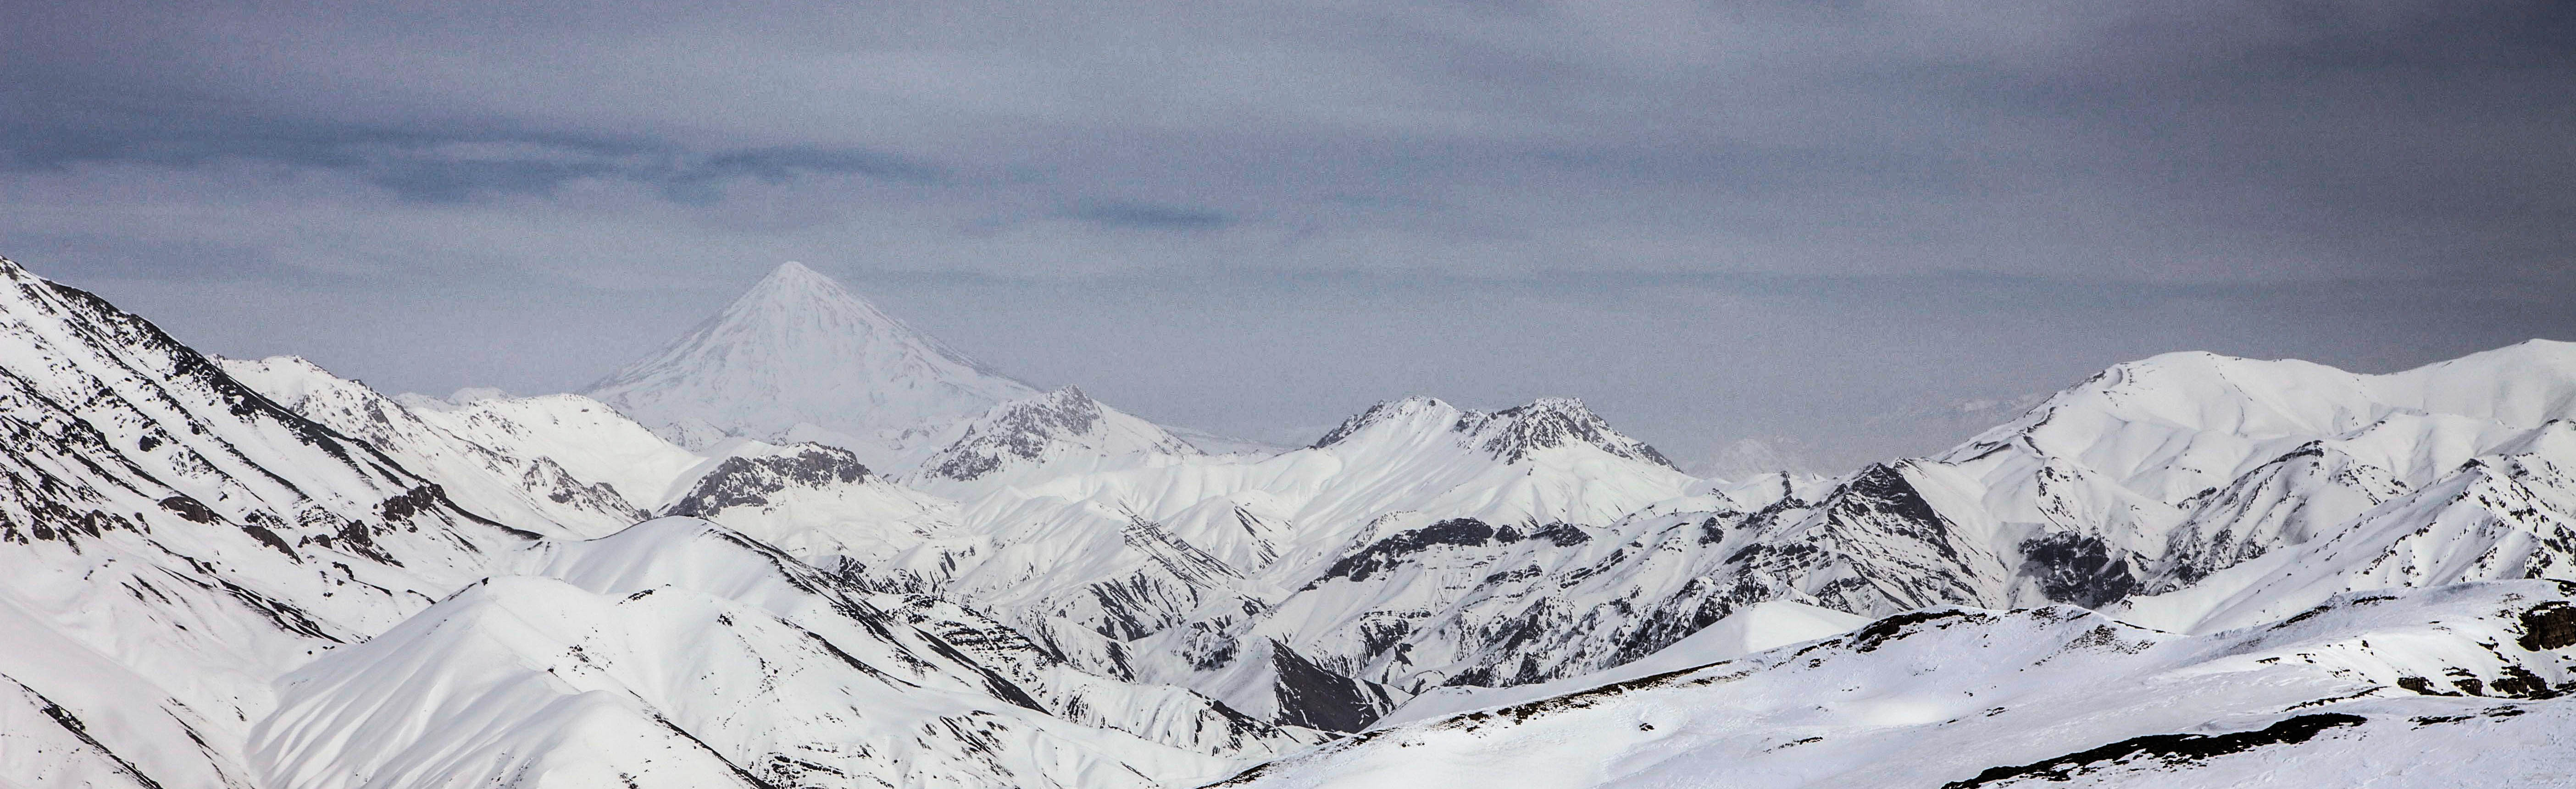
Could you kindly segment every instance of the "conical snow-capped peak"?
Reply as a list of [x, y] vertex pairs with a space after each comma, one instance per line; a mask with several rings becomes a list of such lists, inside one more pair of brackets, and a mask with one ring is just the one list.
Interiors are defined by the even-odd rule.
[[592, 387], [589, 394], [668, 434], [703, 439], [714, 433], [784, 441], [813, 440], [859, 450], [871, 464], [887, 464], [906, 445], [938, 432], [937, 427], [985, 411], [997, 403], [1037, 395], [1037, 390], [979, 364], [900, 321], [818, 272], [792, 261], [777, 268], [719, 313], [658, 353], [618, 371]]

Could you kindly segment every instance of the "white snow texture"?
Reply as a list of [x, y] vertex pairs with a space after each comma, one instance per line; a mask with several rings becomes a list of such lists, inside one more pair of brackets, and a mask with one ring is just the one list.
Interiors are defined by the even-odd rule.
[[974, 363], [808, 268], [788, 263], [670, 346], [577, 395], [386, 395], [297, 358], [215, 360], [95, 297], [0, 262], [0, 787], [403, 789], [439, 787], [1457, 787], [2576, 786], [2576, 500], [2576, 345], [2539, 340], [2391, 375], [2181, 352], [2116, 366], [1945, 452], [1821, 476], [1748, 448], [1723, 479], [1695, 477], [1568, 397], [1486, 412], [1415, 396], [1382, 402], [1301, 448], [1271, 448], [1153, 424], [1069, 387], [1044, 392]]

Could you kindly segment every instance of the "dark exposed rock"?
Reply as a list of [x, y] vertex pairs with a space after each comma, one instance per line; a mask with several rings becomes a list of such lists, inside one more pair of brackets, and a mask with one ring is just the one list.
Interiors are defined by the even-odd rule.
[[2532, 651], [2552, 650], [2576, 645], [2576, 607], [2561, 601], [2551, 601], [2524, 612], [2519, 617], [2523, 633], [2516, 642], [2525, 649]]
[[1239, 652], [1240, 645], [1237, 639], [1219, 629], [1202, 622], [1193, 622], [1188, 637], [1184, 639], [1181, 654], [1193, 668], [1199, 671], [1212, 671], [1231, 664]]
[[264, 545], [278, 551], [297, 563], [303, 562], [303, 557], [295, 551], [293, 546], [269, 527], [273, 524], [283, 528], [282, 522], [265, 512], [252, 512], [239, 527], [243, 531]]
[[2495, 695], [2522, 698], [2551, 698], [2559, 695], [2544, 679], [2518, 664], [2507, 664], [2500, 671], [2504, 675], [2491, 683], [2489, 687]]
[[1364, 655], [1373, 658], [1391, 648], [1411, 632], [1411, 622], [1399, 617], [1380, 616], [1364, 619], [1359, 623]]
[[1864, 653], [1873, 651], [1887, 642], [1902, 638], [1908, 628], [1914, 625], [1951, 619], [1974, 621], [1984, 619], [1987, 615], [1965, 610], [1936, 610], [1913, 612], [1887, 617], [1873, 622], [1854, 632], [1849, 643], [1854, 651]]
[[1130, 548], [1145, 554], [1174, 577], [1201, 588], [1218, 586], [1242, 576], [1240, 572], [1216, 556], [1182, 539], [1160, 523], [1131, 512], [1127, 515], [1128, 523], [1121, 533], [1122, 539]]
[[2114, 555], [2113, 550], [2097, 537], [2072, 532], [2059, 532], [2032, 537], [2020, 545], [2024, 561], [2023, 573], [2037, 581], [2041, 593], [2050, 601], [2092, 608], [2099, 608], [2127, 597], [2139, 584], [2127, 559]]
[[1916, 525], [1920, 528], [1939, 528], [1946, 522], [1902, 474], [1898, 468], [1885, 464], [1873, 464], [1860, 472], [1828, 497], [1833, 514], [1848, 518], [1872, 518]]
[[337, 548], [383, 564], [401, 566], [401, 562], [377, 545], [373, 535], [365, 524], [352, 520], [339, 519], [319, 510], [305, 512], [304, 527], [307, 534], [299, 543], [307, 540], [325, 547]]
[[2152, 759], [2166, 765], [2186, 764], [2264, 746], [2305, 742], [2326, 729], [2363, 724], [2367, 719], [2360, 716], [2337, 713], [2321, 713], [2287, 718], [2258, 730], [2215, 735], [2167, 734], [2138, 737], [2026, 765], [1989, 768], [1974, 778], [1946, 783], [1942, 789], [1970, 789], [1992, 783], [2027, 777], [2060, 782], [2108, 763]]
[[1544, 540], [1557, 547], [1571, 547], [1589, 543], [1591, 536], [1575, 525], [1556, 521], [1527, 534], [1523, 539], [1536, 540]]
[[2526, 714], [2526, 710], [2516, 706], [2499, 706], [2489, 708], [2477, 714], [2468, 714], [2425, 716], [2414, 717], [2409, 719], [2418, 726], [2436, 725], [2470, 720], [2480, 717], [2492, 719], [2513, 717]]
[[1283, 644], [1274, 641], [1272, 645], [1272, 664], [1278, 678], [1275, 688], [1280, 723], [1339, 733], [1359, 732], [1394, 706], [1391, 696], [1377, 684], [1340, 675], [1312, 663]]
[[183, 495], [177, 495], [160, 500], [159, 506], [191, 522], [202, 524], [214, 524], [222, 521], [222, 517], [199, 501]]
[[1479, 546], [1493, 543], [1498, 535], [1497, 530], [1482, 521], [1472, 518], [1455, 518], [1387, 537], [1336, 561], [1318, 580], [1347, 579], [1364, 582], [1375, 572], [1394, 566], [1404, 557], [1438, 545]]
[[1157, 609], [1149, 601], [1153, 591], [1144, 580], [1131, 576], [1111, 581], [1093, 584], [1087, 587], [1095, 599], [1102, 618], [1093, 629], [1105, 636], [1122, 641], [1131, 641], [1149, 635], [1165, 623], [1158, 618], [1150, 622], [1139, 617], [1138, 613]]
[[0, 487], [0, 499], [12, 499], [25, 510], [28, 520], [24, 533], [5, 511], [0, 511], [0, 540], [25, 544], [31, 539], [41, 541], [59, 541], [78, 549], [79, 539], [85, 537], [95, 538], [110, 530], [138, 531], [137, 525], [122, 516], [98, 510], [85, 510], [72, 507], [57, 499], [25, 496], [27, 486], [17, 479], [8, 479], [6, 487]]
[[409, 490], [404, 493], [387, 499], [379, 504], [379, 516], [386, 521], [401, 521], [431, 510], [444, 500], [444, 492], [436, 484], [427, 484]]
[[649, 517], [649, 513], [635, 506], [608, 482], [585, 483], [574, 477], [552, 458], [539, 457], [532, 460], [521, 476], [520, 484], [527, 489], [544, 491], [546, 499], [558, 504], [572, 504], [594, 511], [616, 513], [631, 521], [639, 521]]
[[1718, 517], [1712, 516], [1702, 521], [1699, 525], [1697, 533], [1697, 542], [1702, 545], [1716, 544], [1723, 541], [1728, 531], [1727, 524]]
[[816, 487], [836, 483], [856, 483], [872, 473], [848, 450], [805, 443], [792, 454], [763, 457], [728, 457], [717, 468], [699, 479], [690, 492], [664, 509], [663, 516], [711, 517], [727, 509], [740, 506], [767, 506], [772, 496], [793, 486]]

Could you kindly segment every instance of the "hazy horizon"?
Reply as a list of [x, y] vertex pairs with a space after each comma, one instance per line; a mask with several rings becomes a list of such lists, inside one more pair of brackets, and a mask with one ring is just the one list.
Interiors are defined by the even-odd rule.
[[[1142, 300], [1152, 317], [1122, 322], [1096, 320], [1102, 314], [1136, 315], [1131, 311], [1059, 310], [1017, 323], [994, 322], [996, 303], [969, 300], [906, 302], [886, 294], [933, 294], [967, 288], [1010, 289], [1008, 284], [911, 280], [876, 288], [844, 281], [883, 309], [998, 370], [1044, 389], [1077, 384], [1111, 405], [1178, 427], [1282, 445], [1302, 445], [1369, 405], [1410, 395], [1428, 395], [1471, 408], [1499, 409], [1544, 396], [1581, 397], [1623, 431], [1654, 444], [1688, 467], [1705, 467], [1736, 442], [1755, 439], [1802, 470], [1833, 474], [1870, 461], [1934, 452], [1988, 426], [2007, 421], [2037, 398], [2079, 382], [2103, 367], [2165, 352], [2215, 349], [2198, 347], [2145, 348], [2088, 365], [2073, 359], [2034, 359], [2013, 385], [1946, 377], [1913, 392], [1832, 392], [1837, 377], [1781, 378], [1761, 385], [1843, 397], [1844, 412], [1810, 406], [1817, 423], [1775, 423], [1727, 432], [1691, 432], [1696, 423], [1637, 407], [1638, 387], [1651, 387], [1657, 376], [1687, 376], [1686, 368], [1606, 370], [1623, 359], [1585, 358], [1581, 342], [1540, 342], [1519, 349], [1542, 356], [1517, 360], [1522, 372], [1564, 371], [1562, 375], [1510, 380], [1513, 370], [1465, 370], [1467, 362], [1493, 361], [1486, 355], [1458, 356], [1454, 347], [1424, 349], [1417, 357], [1398, 347], [1377, 348], [1364, 373], [1384, 385], [1374, 394], [1352, 382], [1300, 389], [1294, 373], [1327, 363], [1333, 354], [1365, 352], [1351, 343], [1260, 370], [1280, 389], [1262, 397], [1275, 410], [1226, 422], [1227, 403], [1196, 410], [1154, 396], [1192, 387], [1189, 369], [1166, 365], [1144, 366], [1161, 377], [1148, 381], [1102, 375], [1101, 370], [1139, 362], [1132, 344], [1099, 348], [1097, 361], [1082, 348], [1103, 338], [1142, 343], [1175, 326], [1191, 325], [1184, 309], [1210, 298], [1190, 291], [1211, 286], [1126, 290], [1087, 283], [1093, 297]], [[174, 324], [145, 303], [192, 298], [192, 293], [108, 280], [102, 294], [206, 351], [239, 358], [297, 354], [385, 391], [445, 397], [461, 389], [490, 387], [520, 396], [582, 391], [596, 379], [667, 344], [738, 296], [738, 292], [692, 293], [699, 298], [655, 311], [640, 310], [617, 344], [625, 354], [512, 380], [475, 377], [475, 357], [444, 348], [464, 378], [405, 375], [400, 349], [321, 338], [307, 349], [269, 338], [222, 337], [223, 333], [271, 331], [279, 317], [208, 311]], [[1324, 311], [1349, 319], [1401, 304], [1421, 291], [1389, 290], [1398, 283], [1343, 278], [1305, 283], [1334, 300], [1271, 308], [1286, 320]], [[2336, 364], [2363, 373], [2392, 372], [2535, 338], [2520, 338], [2460, 349], [2421, 348], [2417, 359], [2396, 352], [2372, 359], [2382, 364]], [[2162, 294], [2152, 303], [2206, 317], [2224, 310], [2228, 301]], [[1723, 288], [1635, 285], [1664, 300], [1721, 298]], [[1499, 300], [1539, 298], [1535, 283], [1482, 282], [1471, 285]], [[1565, 382], [1584, 374], [1599, 375], [1594, 392]], [[1417, 343], [1455, 336], [1454, 332], [1413, 331]], [[1056, 321], [1094, 321], [1081, 332], [1067, 333]], [[474, 306], [503, 310], [532, 308], [522, 301]], [[1201, 390], [1222, 393], [1234, 382], [1196, 383]], [[1451, 322], [1473, 318], [1444, 314], [1406, 318]], [[333, 326], [347, 316], [324, 313], [313, 326]], [[1309, 417], [1303, 424], [1268, 418], [1277, 412]], [[1735, 414], [1717, 413], [1706, 423], [1725, 424]], [[2237, 352], [2256, 358], [2317, 358]], [[738, 286], [746, 289], [761, 272], [754, 272]], [[1462, 289], [1455, 283], [1439, 284], [1448, 293]], [[1633, 293], [1613, 301], [1647, 298]], [[1164, 338], [1180, 347], [1189, 340]]]
[[1077, 383], [1109, 404], [1170, 425], [1296, 443], [1379, 400], [1422, 393], [1481, 409], [1568, 394], [1678, 458], [1703, 459], [1743, 437], [1781, 437], [1823, 469], [1939, 448], [1904, 415], [2055, 390], [2117, 362], [2186, 349], [2389, 372], [2537, 337], [2576, 339], [2576, 66], [2576, 6], [2549, 2], [2105, 3], [1473, 3], [847, 7], [787, 2], [709, 13], [682, 5], [356, 3], [327, 11], [265, 0], [173, 9], [148, 3], [11, 4], [12, 79], [0, 85], [0, 253], [147, 316], [203, 350], [237, 357], [295, 353], [390, 391], [572, 391], [671, 339], [782, 261], [803, 261], [978, 359], [1042, 387]]

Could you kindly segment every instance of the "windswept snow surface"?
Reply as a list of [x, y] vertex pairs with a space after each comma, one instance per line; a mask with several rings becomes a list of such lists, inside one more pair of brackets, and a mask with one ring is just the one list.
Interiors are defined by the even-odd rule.
[[251, 785], [243, 744], [248, 727], [274, 706], [268, 679], [335, 645], [364, 640], [475, 578], [488, 557], [518, 549], [537, 535], [496, 524], [456, 506], [436, 484], [367, 445], [288, 412], [144, 321], [84, 292], [46, 282], [0, 258], [0, 520], [0, 749], [0, 778], [43, 785], [215, 787]]
[[[1776, 475], [1734, 484], [1693, 480], [1569, 400], [1482, 415], [1423, 398], [1383, 403], [1305, 449], [1255, 462], [1193, 460], [1024, 482], [966, 500], [955, 532], [929, 536], [894, 559], [847, 568], [870, 583], [938, 594], [991, 612], [1095, 671], [1192, 686], [1268, 719], [1349, 731], [1419, 694], [1454, 695], [1579, 677], [1638, 660], [1753, 605], [1780, 600], [1875, 617], [1932, 605], [2117, 607], [2134, 595], [2180, 591], [2242, 561], [2333, 543], [2351, 569], [2318, 581], [2265, 580], [2270, 599], [2228, 602], [2207, 587], [2123, 610], [2177, 629], [2203, 629], [2285, 614], [2344, 590], [2523, 577], [2576, 577], [2556, 502], [2574, 493], [2558, 463], [2527, 457], [2576, 400], [2576, 345], [2536, 342], [2391, 376], [2360, 376], [2310, 364], [2175, 353], [2117, 367], [1942, 456], [1874, 465], [1832, 481]], [[2423, 509], [2365, 529], [2364, 513], [2407, 497], [2445, 507], [2478, 478], [2504, 477], [2485, 486], [2495, 518], [2364, 550], [2358, 531], [2402, 535], [2425, 525]]]
[[[754, 540], [698, 519], [667, 517], [598, 540], [547, 544], [518, 560], [517, 571], [470, 587], [365, 644], [343, 648], [282, 680], [281, 708], [253, 736], [265, 783], [277, 788], [529, 786], [1032, 786], [1145, 787], [1192, 783], [1305, 741], [1177, 689], [1140, 688], [1092, 678], [1060, 677], [1056, 707], [948, 639], [971, 631], [934, 616], [908, 619], [836, 589], [829, 578]], [[1102, 706], [1087, 724], [1055, 717], [1058, 708]]]
[[1719, 503], [1718, 496], [1688, 496], [1698, 481], [1671, 468], [1652, 448], [1616, 432], [1576, 401], [1552, 399], [1494, 413], [1465, 410], [1426, 397], [1380, 404], [1307, 448], [1266, 459], [1175, 457], [1132, 468], [1077, 474], [1004, 487], [966, 502], [957, 532], [928, 540], [889, 561], [848, 568], [870, 584], [938, 594], [990, 611], [1082, 665], [1107, 674], [1197, 687], [1256, 717], [1304, 726], [1350, 731], [1364, 725], [1422, 684], [1521, 657], [1493, 647], [1511, 637], [1482, 620], [1490, 613], [1457, 596], [1491, 571], [1481, 564], [1441, 565], [1435, 580], [1418, 568], [1457, 549], [1517, 546], [1554, 551], [1591, 542], [1592, 532], [1660, 502]]
[[954, 421], [981, 413], [1002, 402], [1036, 396], [1039, 391], [988, 368], [904, 324], [823, 275], [792, 261], [782, 265], [719, 313], [661, 351], [621, 369], [593, 385], [588, 394], [694, 449], [730, 434], [775, 443], [817, 441], [861, 452], [861, 462], [888, 470], [901, 465], [907, 453], [935, 449]]
[[[2235, 626], [2310, 606], [2335, 591], [2521, 577], [2575, 578], [2565, 503], [2576, 493], [2558, 437], [2576, 412], [2576, 345], [2536, 341], [2391, 375], [2358, 375], [2304, 362], [2236, 359], [2201, 353], [2170, 354], [2117, 366], [1941, 456], [1871, 465], [1811, 494], [1783, 477], [1779, 493], [1762, 498], [1743, 485], [1711, 485], [1738, 505], [1698, 515], [1722, 559], [1690, 572], [1722, 589], [1696, 618], [1762, 600], [1790, 599], [1872, 617], [1940, 604], [2006, 607], [2062, 603], [2105, 608], [2144, 594], [2125, 614], [2183, 630]], [[2331, 552], [2263, 564], [2241, 574], [2227, 569], [2286, 551]], [[2302, 566], [2303, 583], [2267, 574], [2286, 566]], [[2224, 600], [2241, 591], [2265, 599]], [[1655, 551], [1690, 551], [1669, 541]]]
[[1419, 397], [1381, 403], [1300, 449], [1218, 455], [1070, 388], [1041, 393], [974, 367], [802, 267], [785, 267], [669, 352], [585, 396], [385, 396], [296, 359], [212, 361], [92, 296], [0, 267], [0, 749], [0, 780], [13, 784], [182, 787], [1192, 785], [1287, 755], [1246, 781], [1283, 786], [1414, 784], [1761, 786], [2250, 785], [2299, 779], [2403, 785], [2566, 785], [2568, 664], [2576, 612], [2555, 580], [2576, 577], [2576, 344], [2537, 341], [2386, 376], [2186, 352], [2119, 365], [1944, 454], [1874, 464], [1835, 478], [1772, 472], [1734, 481], [1695, 478], [1570, 398], [1485, 413]]
[[[1149, 786], [1219, 775], [1318, 738], [1256, 721], [1196, 693], [1084, 674], [973, 612], [933, 600], [840, 590], [838, 580], [750, 537], [694, 519], [662, 519], [591, 542], [550, 541], [459, 507], [441, 485], [406, 468], [409, 458], [549, 534], [604, 527], [625, 511], [552, 498], [549, 491], [670, 486], [681, 492], [663, 509], [707, 505], [758, 514], [781, 496], [899, 491], [835, 448], [730, 444], [711, 457], [679, 451], [581, 398], [486, 399], [411, 409], [293, 360], [233, 364], [257, 389], [134, 317], [0, 260], [0, 427], [11, 431], [0, 465], [0, 627], [0, 779], [16, 784], [157, 787], [743, 785]], [[390, 453], [289, 410], [262, 389], [396, 448]], [[514, 486], [533, 467], [575, 475], [571, 487]], [[597, 650], [595, 661], [553, 649]]]
[[2346, 594], [2290, 619], [2200, 637], [2142, 629], [2066, 605], [2012, 612], [1940, 607], [1879, 620], [1845, 636], [1536, 701], [1378, 731], [1256, 769], [1219, 785], [1284, 789], [1312, 787], [1837, 787], [2136, 786], [2141, 787], [2564, 786], [2576, 778], [2576, 706], [2554, 696], [2576, 685], [2576, 614], [2565, 583], [2518, 581], [2434, 587], [2411, 595]]
[[873, 561], [955, 532], [956, 503], [890, 483], [859, 463], [852, 451], [805, 443], [792, 447], [738, 446], [701, 468], [681, 495], [659, 509], [662, 514], [705, 518], [746, 533], [819, 566], [836, 568], [857, 562]]
[[2535, 341], [2389, 375], [2359, 375], [2305, 362], [2244, 360], [2201, 353], [2169, 354], [2118, 366], [1941, 457], [1942, 462], [1977, 480], [1963, 489], [1995, 521], [2040, 523], [2096, 539], [2134, 559], [2130, 569], [2142, 592], [2172, 589], [2276, 546], [2305, 542], [2403, 491], [2422, 488], [2552, 420], [2576, 418], [2576, 344]]
[[512, 399], [492, 393], [461, 401], [380, 395], [359, 382], [340, 378], [300, 358], [279, 357], [258, 361], [224, 360], [225, 370], [300, 414], [374, 444], [413, 468], [427, 469], [467, 507], [553, 535], [576, 538], [603, 536], [660, 513], [713, 518], [811, 561], [833, 565], [846, 557], [869, 560], [954, 528], [955, 502], [892, 484], [865, 466], [849, 450], [812, 444], [781, 446], [731, 437], [694, 452], [671, 443], [597, 401], [571, 394]]
[[1032, 483], [1055, 477], [1169, 463], [1203, 454], [1198, 448], [1154, 423], [1105, 407], [1077, 388], [1068, 386], [1039, 396], [1001, 404], [965, 424], [954, 442], [932, 454], [905, 481], [912, 487], [939, 495], [962, 499], [1010, 485]]
[[487, 515], [507, 522], [556, 526], [565, 537], [603, 536], [641, 520], [669, 495], [668, 487], [707, 459], [665, 441], [602, 403], [571, 394], [518, 399], [486, 395], [463, 402], [389, 398], [356, 381], [342, 379], [299, 357], [276, 357], [258, 361], [222, 360], [225, 371], [289, 409], [366, 442], [443, 481], [452, 496]]
[[1870, 622], [1867, 618], [1786, 600], [1778, 600], [1750, 605], [1645, 657], [1598, 672], [1540, 683], [1498, 688], [1474, 687], [1443, 687], [1424, 692], [1373, 725], [1372, 729], [1399, 726], [1476, 709], [1496, 707], [1547, 698], [1610, 684], [1726, 661], [1785, 645], [1813, 641], [1852, 630]]
[[2175, 629], [2201, 631], [2240, 626], [2301, 610], [2337, 593], [2358, 589], [2417, 587], [2477, 580], [2576, 576], [2576, 423], [2550, 422], [2467, 462], [2431, 483], [2369, 509], [2325, 534], [2283, 550], [2284, 559], [2255, 567], [2253, 574], [2222, 572], [2203, 583], [2164, 595], [2131, 599], [2112, 611], [2133, 619]]

